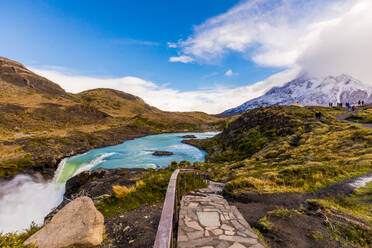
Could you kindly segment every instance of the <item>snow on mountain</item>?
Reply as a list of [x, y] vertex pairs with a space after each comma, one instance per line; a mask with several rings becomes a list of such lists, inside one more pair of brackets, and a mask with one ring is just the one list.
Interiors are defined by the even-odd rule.
[[222, 114], [227, 114], [240, 113], [257, 107], [277, 105], [290, 105], [297, 102], [304, 105], [327, 105], [332, 102], [335, 107], [337, 103], [344, 103], [349, 102], [353, 104], [357, 103], [360, 99], [367, 103], [372, 103], [372, 87], [363, 83], [359, 80], [355, 79], [348, 75], [342, 74], [338, 76], [328, 76], [324, 78], [320, 78], [310, 77], [306, 75], [302, 76], [287, 83], [281, 87], [274, 87], [272, 88], [262, 96], [248, 101], [238, 107], [227, 110]]

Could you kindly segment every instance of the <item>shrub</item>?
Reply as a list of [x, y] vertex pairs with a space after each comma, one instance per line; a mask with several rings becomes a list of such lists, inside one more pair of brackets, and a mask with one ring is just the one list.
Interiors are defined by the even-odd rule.
[[134, 190], [134, 187], [131, 187], [129, 188], [125, 186], [115, 185], [111, 188], [113, 188], [114, 196], [117, 198], [121, 199], [125, 198], [128, 194]]
[[296, 212], [298, 211], [293, 210], [283, 209], [276, 209], [278, 210], [274, 210], [267, 212], [268, 216], [281, 218], [290, 217], [298, 213]]
[[312, 231], [310, 234], [312, 238], [316, 241], [320, 241], [324, 240], [324, 238], [321, 232], [317, 231]]
[[4, 234], [0, 233], [0, 247], [5, 248], [36, 248], [35, 246], [31, 245], [27, 245], [23, 244], [25, 240], [26, 240], [41, 228], [34, 223], [32, 223], [29, 228], [25, 230], [25, 232], [20, 234], [16, 233], [8, 233]]

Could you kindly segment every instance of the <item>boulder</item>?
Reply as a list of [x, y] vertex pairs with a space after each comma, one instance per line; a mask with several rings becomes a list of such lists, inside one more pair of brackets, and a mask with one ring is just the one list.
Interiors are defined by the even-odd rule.
[[105, 230], [104, 223], [104, 217], [95, 207], [93, 201], [88, 197], [79, 197], [69, 203], [63, 208], [40, 230], [27, 239], [24, 244], [34, 244], [40, 248], [60, 248], [67, 247], [71, 245], [94, 246], [101, 244], [103, 239], [103, 235]]

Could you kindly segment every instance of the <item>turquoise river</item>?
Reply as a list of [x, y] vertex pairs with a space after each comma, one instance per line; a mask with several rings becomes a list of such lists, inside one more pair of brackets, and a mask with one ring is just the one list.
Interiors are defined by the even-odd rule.
[[[171, 133], [147, 136], [127, 141], [121, 144], [92, 150], [86, 153], [63, 159], [60, 163], [56, 172], [53, 180], [49, 182], [43, 182], [27, 175], [19, 175], [8, 182], [0, 182], [0, 232], [12, 232], [21, 231], [29, 226], [33, 221], [37, 224], [42, 224], [45, 216], [62, 201], [65, 190], [65, 184], [68, 179], [84, 171], [100, 168], [106, 168], [110, 169], [121, 168], [163, 168], [169, 165], [173, 160], [178, 162], [185, 160], [192, 162], [200, 161], [204, 161], [205, 152], [195, 147], [182, 143], [182, 136], [187, 135], [193, 135], [200, 139], [212, 137], [218, 133], [215, 132], [209, 132], [205, 133]], [[172, 156], [155, 156], [151, 154], [155, 151], [166, 151], [173, 152]]]

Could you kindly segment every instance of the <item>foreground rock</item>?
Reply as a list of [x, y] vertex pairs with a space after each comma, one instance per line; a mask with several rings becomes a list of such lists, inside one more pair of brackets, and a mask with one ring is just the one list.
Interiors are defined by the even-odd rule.
[[103, 240], [103, 236], [105, 228], [104, 223], [104, 217], [95, 207], [92, 200], [88, 197], [81, 197], [72, 201], [57, 213], [45, 227], [44, 227], [29, 238], [25, 243], [28, 244], [33, 243], [40, 248], [61, 248], [73, 245], [94, 246], [100, 245]]
[[156, 151], [151, 155], [158, 156], [170, 156], [175, 154], [173, 152], [163, 151]]

